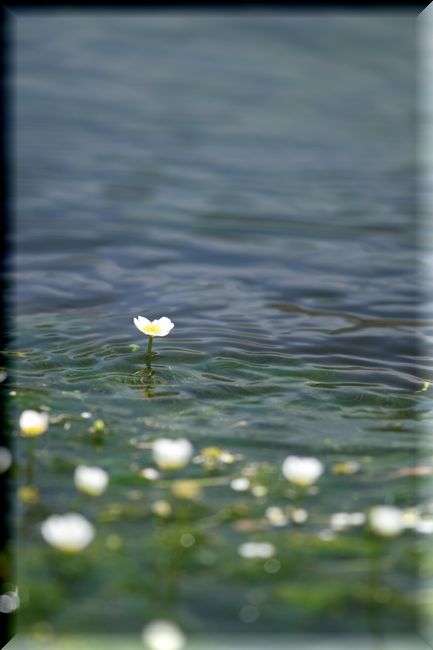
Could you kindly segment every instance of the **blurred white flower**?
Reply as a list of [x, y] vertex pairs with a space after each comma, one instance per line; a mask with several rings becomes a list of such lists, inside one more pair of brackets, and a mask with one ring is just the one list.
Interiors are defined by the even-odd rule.
[[201, 450], [200, 454], [193, 459], [193, 463], [201, 464], [208, 470], [214, 470], [221, 466], [233, 464], [240, 459], [240, 455], [236, 454], [236, 455], [219, 447], [211, 446], [212, 447], [207, 447]]
[[230, 484], [230, 487], [235, 491], [240, 491], [238, 492], [246, 491], [248, 490], [250, 486], [250, 482], [248, 478], [244, 477], [240, 477], [240, 478], [233, 479]]
[[324, 529], [320, 531], [319, 530], [318, 535], [319, 539], [326, 542], [330, 542], [334, 540], [336, 536], [334, 531], [333, 531], [329, 529]]
[[408, 529], [415, 529], [421, 518], [421, 509], [418, 507], [406, 508], [408, 509], [403, 510], [402, 515], [403, 519], [404, 527]]
[[431, 518], [420, 518], [415, 527], [416, 532], [423, 534], [433, 534], [433, 519]]
[[145, 646], [148, 650], [181, 650], [185, 645], [186, 640], [184, 635], [180, 628], [175, 623], [165, 620], [157, 620], [144, 627], [142, 634], [142, 639]]
[[153, 442], [152, 448], [153, 452], [153, 459], [160, 469], [167, 470], [173, 470], [180, 469], [186, 466], [192, 457], [193, 451], [193, 447], [189, 440], [184, 438], [172, 439], [160, 438]]
[[308, 513], [305, 509], [301, 508], [295, 508], [291, 513], [291, 519], [294, 523], [299, 524], [305, 523], [307, 521], [308, 517]]
[[172, 513], [172, 508], [169, 502], [163, 500], [159, 500], [151, 504], [151, 510], [156, 516], [164, 518], [169, 517]]
[[276, 506], [271, 506], [266, 509], [265, 515], [269, 522], [274, 526], [278, 527], [287, 525], [288, 521], [289, 521], [287, 516], [285, 512], [280, 507]]
[[337, 463], [332, 466], [332, 473], [339, 475], [350, 475], [355, 474], [360, 471], [361, 465], [358, 461], [352, 460], [348, 460], [350, 461], [345, 461]]
[[15, 611], [19, 608], [20, 604], [20, 600], [18, 590], [13, 591], [9, 591], [4, 594], [0, 595], [0, 613], [7, 614], [11, 613]]
[[261, 498], [267, 495], [268, 491], [267, 487], [262, 485], [256, 485], [252, 487], [251, 492], [255, 497]]
[[324, 466], [318, 458], [313, 458], [292, 456], [288, 456], [285, 460], [282, 467], [283, 474], [288, 480], [296, 485], [303, 487], [309, 487], [315, 483], [324, 471]]
[[55, 548], [66, 553], [75, 553], [80, 551], [87, 547], [93, 539], [95, 534], [95, 529], [93, 525], [79, 513], [68, 513], [64, 515], [53, 515], [47, 518], [41, 525], [41, 533], [46, 542]]
[[171, 489], [172, 493], [178, 498], [183, 499], [194, 499], [198, 498], [201, 494], [202, 489], [199, 481], [192, 479], [183, 479], [181, 480], [177, 480], [172, 482]]
[[385, 537], [394, 537], [400, 534], [405, 528], [403, 513], [400, 509], [392, 506], [375, 506], [370, 511], [368, 517], [369, 523], [371, 528], [377, 535]]
[[366, 520], [366, 517], [364, 513], [360, 512], [353, 512], [355, 513], [351, 513], [350, 518], [352, 527], [353, 526], [360, 526], [364, 524]]
[[48, 429], [49, 421], [49, 417], [47, 413], [43, 412], [40, 413], [32, 410], [26, 410], [20, 415], [19, 424], [22, 436], [29, 437], [38, 436], [42, 434]]
[[267, 559], [271, 557], [275, 554], [275, 547], [272, 543], [266, 542], [247, 542], [242, 544], [238, 547], [238, 551], [241, 557], [249, 559], [258, 558], [263, 559]]
[[338, 513], [335, 513], [331, 516], [330, 521], [330, 528], [335, 531], [343, 531], [348, 528], [352, 526], [359, 526], [365, 523], [365, 515], [359, 512], [351, 513], [342, 512]]
[[10, 451], [5, 447], [1, 446], [0, 449], [0, 474], [4, 473], [11, 467], [12, 463], [12, 455]]
[[81, 465], [75, 469], [74, 476], [74, 482], [77, 489], [86, 494], [93, 496], [99, 496], [106, 490], [109, 479], [108, 473], [104, 470], [98, 467], [92, 467]]
[[167, 336], [174, 326], [172, 322], [169, 318], [165, 317], [151, 321], [145, 317], [139, 316], [134, 319], [134, 323], [138, 330], [147, 335], [152, 337], [156, 336], [161, 337]]
[[149, 467], [141, 470], [141, 476], [147, 480], [152, 481], [158, 480], [160, 477], [159, 473], [155, 468]]

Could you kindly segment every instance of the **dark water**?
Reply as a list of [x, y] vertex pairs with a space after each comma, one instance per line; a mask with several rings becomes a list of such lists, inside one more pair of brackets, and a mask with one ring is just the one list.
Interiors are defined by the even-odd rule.
[[[26, 630], [47, 622], [56, 630], [138, 632], [145, 622], [161, 615], [178, 621], [186, 631], [395, 633], [414, 630], [419, 544], [410, 532], [391, 542], [373, 539], [361, 528], [325, 541], [320, 537], [333, 511], [362, 511], [381, 502], [406, 507], [418, 504], [414, 477], [393, 478], [395, 471], [412, 464], [421, 434], [420, 420], [429, 408], [429, 392], [416, 393], [431, 376], [431, 361], [416, 352], [416, 336], [427, 336], [432, 327], [418, 315], [414, 211], [414, 20], [411, 14], [195, 13], [77, 13], [20, 11], [15, 18], [14, 96], [15, 132], [15, 347], [16, 415], [21, 409], [49, 407], [54, 421], [37, 445], [38, 504], [19, 506], [20, 576], [29, 597], [21, 609], [21, 624]], [[199, 501], [179, 501], [173, 521], [154, 521], [149, 505], [168, 490], [141, 480], [136, 469], [151, 465], [149, 451], [140, 445], [159, 436], [189, 437], [197, 449], [215, 444], [245, 457], [220, 474], [236, 477], [248, 463], [265, 463], [261, 480], [270, 489], [266, 497], [235, 493], [227, 486], [205, 488]], [[98, 526], [97, 540], [74, 562], [64, 562], [40, 538], [38, 525], [47, 515], [78, 508], [71, 474], [78, 463], [97, 464], [110, 471], [110, 487], [105, 496], [80, 504], [81, 511]], [[304, 504], [311, 516], [305, 525], [244, 532], [235, 520], [260, 518], [267, 506], [297, 503], [278, 472], [288, 453], [318, 456], [327, 466], [318, 494], [307, 496]], [[171, 317], [176, 326], [169, 337], [156, 341], [152, 375], [145, 372], [145, 340], [131, 323], [136, 314]], [[250, 540], [273, 541], [282, 567], [274, 574], [238, 558], [237, 545]], [[104, 420], [107, 430], [102, 442], [94, 441], [82, 411]], [[358, 461], [362, 469], [353, 477], [332, 474], [333, 463]], [[178, 545], [181, 533], [191, 531], [197, 541], [189, 550]], [[203, 468], [192, 465], [179, 474], [183, 477], [202, 477]], [[245, 605], [255, 608], [256, 620], [245, 623], [240, 612]], [[120, 536], [124, 545], [113, 551], [107, 537]]]

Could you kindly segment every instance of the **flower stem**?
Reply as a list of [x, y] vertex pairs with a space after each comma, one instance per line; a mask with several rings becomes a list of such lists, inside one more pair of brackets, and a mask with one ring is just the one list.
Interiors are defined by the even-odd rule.
[[150, 357], [152, 351], [153, 337], [151, 336], [149, 336], [148, 346], [147, 349], [146, 356], [149, 357]]
[[27, 485], [31, 486], [33, 482], [34, 473], [35, 451], [35, 439], [32, 437], [28, 437], [28, 448], [27, 471]]

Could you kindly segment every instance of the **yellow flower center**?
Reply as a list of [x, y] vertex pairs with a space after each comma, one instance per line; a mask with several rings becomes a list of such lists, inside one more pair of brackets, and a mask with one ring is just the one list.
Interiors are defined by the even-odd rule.
[[144, 332], [149, 335], [151, 336], [157, 334], [158, 334], [162, 331], [161, 330], [160, 326], [156, 324], [151, 323], [145, 327]]

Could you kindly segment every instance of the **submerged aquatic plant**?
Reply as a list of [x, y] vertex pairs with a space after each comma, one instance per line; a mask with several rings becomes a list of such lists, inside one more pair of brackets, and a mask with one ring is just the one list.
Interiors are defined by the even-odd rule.
[[134, 317], [134, 323], [138, 330], [147, 335], [149, 338], [148, 346], [146, 354], [150, 357], [152, 351], [153, 337], [162, 337], [167, 336], [174, 326], [174, 324], [169, 318], [165, 317], [151, 321], [143, 316]]

